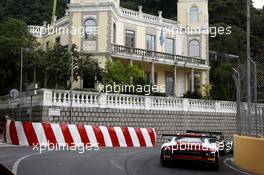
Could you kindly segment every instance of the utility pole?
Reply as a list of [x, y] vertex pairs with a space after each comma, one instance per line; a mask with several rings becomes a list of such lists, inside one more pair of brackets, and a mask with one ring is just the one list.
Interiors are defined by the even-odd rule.
[[[68, 50], [69, 56], [71, 60], [71, 70], [70, 85], [70, 120], [69, 122], [71, 125], [72, 121], [72, 117], [73, 109], [72, 111], [73, 95], [73, 84], [72, 86], [73, 82], [73, 65], [74, 67], [73, 63], [72, 48], [72, 34], [73, 33], [69, 32], [68, 45]], [[71, 31], [72, 25], [72, 14], [69, 10], [69, 31]]]
[[247, 120], [247, 135], [250, 134], [250, 128], [251, 110], [251, 95], [250, 76], [250, 66], [251, 62], [250, 61], [251, 54], [250, 47], [250, 32], [251, 34], [250, 28], [251, 24], [250, 19], [250, 14], [251, 0], [247, 0], [247, 103], [248, 109]]
[[236, 91], [237, 107], [237, 123], [236, 121], [237, 126], [237, 130], [239, 135], [243, 134], [242, 133], [242, 125], [241, 110], [241, 93], [240, 91], [241, 87], [241, 83], [240, 74], [237, 70], [233, 68], [234, 73], [233, 77], [236, 85]]
[[21, 117], [21, 112], [22, 98], [22, 94], [23, 90], [22, 92], [23, 84], [23, 48], [21, 48], [21, 52], [20, 65], [20, 94], [19, 109], [19, 120]]
[[255, 134], [257, 138], [258, 135], [258, 120], [257, 105], [257, 66], [256, 62], [255, 62], [251, 59], [249, 59], [250, 61], [254, 66], [254, 104], [255, 120], [255, 125], [256, 132]]

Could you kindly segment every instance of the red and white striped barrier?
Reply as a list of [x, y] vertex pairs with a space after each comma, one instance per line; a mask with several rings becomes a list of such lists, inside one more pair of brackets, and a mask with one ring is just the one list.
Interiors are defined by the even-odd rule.
[[5, 130], [4, 140], [10, 144], [25, 146], [33, 146], [39, 144], [77, 144], [89, 144], [93, 145], [98, 144], [102, 147], [151, 147], [155, 146], [156, 136], [155, 129], [151, 128], [143, 128], [121, 127], [116, 127], [94, 126], [78, 124], [79, 125], [60, 124], [42, 123], [28, 122], [24, 122], [9, 120], [7, 120]]

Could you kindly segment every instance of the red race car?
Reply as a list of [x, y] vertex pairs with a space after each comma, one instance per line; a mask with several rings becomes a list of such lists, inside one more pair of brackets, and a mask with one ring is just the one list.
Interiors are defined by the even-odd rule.
[[[174, 135], [171, 140], [168, 141], [170, 142], [165, 143], [161, 146], [160, 159], [161, 164], [164, 166], [171, 165], [175, 162], [180, 161], [191, 161], [196, 162], [194, 161], [204, 162], [207, 167], [211, 169], [217, 170], [219, 167], [219, 152], [215, 144], [210, 143], [209, 139], [213, 139], [207, 135], [201, 134], [187, 133], [183, 133], [185, 134], [178, 134]], [[165, 136], [171, 136], [173, 135], [162, 135]]]

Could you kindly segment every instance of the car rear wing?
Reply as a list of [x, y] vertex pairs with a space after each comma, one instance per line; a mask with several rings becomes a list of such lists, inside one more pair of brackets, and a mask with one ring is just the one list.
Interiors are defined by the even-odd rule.
[[162, 134], [162, 137], [176, 137], [178, 135], [176, 134]]
[[217, 137], [212, 135], [200, 135], [202, 136], [196, 135], [191, 135], [177, 134], [162, 134], [162, 137], [200, 137], [212, 139], [217, 139]]
[[221, 132], [215, 132], [203, 131], [199, 131], [187, 130], [186, 133], [192, 133], [199, 134], [203, 134], [216, 135], [223, 135], [223, 133]]

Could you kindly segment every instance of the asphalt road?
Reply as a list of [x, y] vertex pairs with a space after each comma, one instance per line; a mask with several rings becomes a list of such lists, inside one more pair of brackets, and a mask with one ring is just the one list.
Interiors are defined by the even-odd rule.
[[9, 169], [17, 172], [17, 175], [57, 175], [61, 174], [66, 175], [86, 175], [90, 174], [101, 175], [155, 175], [190, 175], [194, 174], [199, 175], [221, 175], [219, 174], [228, 175], [237, 175], [244, 174], [226, 166], [223, 162], [225, 158], [221, 158], [221, 163], [218, 171], [207, 170], [203, 165], [195, 165], [188, 164], [171, 167], [162, 167], [159, 162], [159, 148], [105, 148], [98, 151], [90, 151], [80, 154], [75, 151], [50, 151], [40, 154], [29, 147], [0, 147], [0, 163], [7, 167]]

